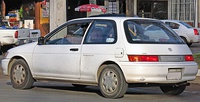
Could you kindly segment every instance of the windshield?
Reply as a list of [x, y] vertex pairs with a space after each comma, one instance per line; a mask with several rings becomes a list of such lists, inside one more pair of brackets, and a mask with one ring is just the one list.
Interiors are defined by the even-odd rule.
[[124, 26], [127, 39], [129, 43], [148, 43], [165, 44], [183, 44], [184, 42], [180, 39], [178, 35], [169, 29], [167, 27], [165, 24], [154, 20], [128, 20], [124, 22]]

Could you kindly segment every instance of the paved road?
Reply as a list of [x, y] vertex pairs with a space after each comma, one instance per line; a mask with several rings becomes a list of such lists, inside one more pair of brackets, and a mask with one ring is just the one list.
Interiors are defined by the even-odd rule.
[[199, 53], [200, 53], [200, 43], [193, 43], [190, 47], [191, 50], [194, 54]]
[[86, 89], [76, 89], [69, 84], [61, 83], [44, 83], [40, 82], [34, 84], [35, 87], [31, 89], [27, 90], [17, 90], [13, 88], [12, 87], [10, 82], [8, 78], [4, 77], [5, 78], [0, 78], [0, 102], [134, 102], [185, 102], [199, 102], [200, 98], [200, 84], [191, 84], [181, 95], [177, 96], [166, 95], [162, 93], [158, 87], [147, 87], [137, 88], [139, 87], [133, 88], [129, 88], [129, 89], [123, 98], [119, 99], [107, 99], [101, 96], [101, 95], [98, 88], [96, 87], [86, 87]]

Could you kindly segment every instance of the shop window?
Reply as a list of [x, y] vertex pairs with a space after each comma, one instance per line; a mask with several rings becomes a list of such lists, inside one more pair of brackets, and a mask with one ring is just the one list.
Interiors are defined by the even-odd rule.
[[188, 21], [192, 21], [194, 20], [195, 10], [195, 5], [194, 7], [195, 0], [169, 0], [169, 1], [171, 5], [171, 9], [169, 10], [171, 10], [170, 14], [171, 12], [171, 17], [169, 18], [174, 19]]
[[25, 4], [24, 3], [22, 10], [23, 8], [23, 16], [20, 18], [25, 19], [34, 19], [35, 15], [35, 11], [34, 2], [31, 3]]
[[168, 15], [168, 2], [166, 1], [152, 1], [140, 0], [142, 1], [138, 1], [138, 9], [137, 7], [138, 11], [138, 16], [141, 17], [150, 18], [163, 19], [167, 19]]
[[104, 0], [96, 0], [96, 4], [99, 5], [104, 5]]

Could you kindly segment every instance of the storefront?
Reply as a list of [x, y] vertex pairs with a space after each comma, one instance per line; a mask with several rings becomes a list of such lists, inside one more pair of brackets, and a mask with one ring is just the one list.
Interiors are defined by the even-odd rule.
[[137, 15], [140, 17], [152, 18], [161, 19], [167, 19], [168, 17], [168, 1], [166, 0], [138, 0], [137, 5]]
[[199, 0], [168, 0], [169, 8], [168, 8], [169, 10], [168, 15], [169, 13], [168, 17], [169, 19], [173, 19], [180, 20], [190, 23], [190, 25], [195, 26], [193, 27], [200, 27], [200, 26], [198, 26], [198, 23], [200, 23], [199, 19], [200, 9], [198, 6], [200, 4]]
[[[42, 26], [42, 31], [45, 34], [52, 30], [64, 22], [74, 18], [85, 17], [87, 17], [94, 14], [100, 14], [102, 13], [97, 13], [79, 12], [75, 11], [75, 8], [81, 5], [86, 4], [97, 4], [97, 5], [105, 7], [107, 10], [106, 14], [107, 13], [114, 13], [125, 14], [129, 16], [133, 16], [136, 15], [140, 17], [154, 18], [159, 19], [170, 19], [181, 20], [189, 23], [193, 26], [198, 27], [196, 26], [200, 27], [199, 19], [200, 15], [200, 9], [198, 6], [200, 3], [198, 0], [18, 0], [4, 0], [6, 4], [6, 11], [11, 11], [12, 9], [16, 9], [20, 10], [20, 7], [23, 7], [23, 12], [19, 15], [20, 19], [26, 20], [31, 19], [35, 20], [33, 21], [35, 28], [41, 29]], [[43, 2], [41, 1], [45, 1], [45, 3], [44, 4], [38, 3], [38, 1]], [[49, 22], [51, 23], [49, 26]], [[48, 29], [50, 28], [51, 30]]]
[[8, 20], [10, 22], [11, 26], [15, 26], [19, 28], [25, 28], [36, 29], [40, 29], [42, 35], [46, 35], [49, 31], [49, 0], [3, 0], [1, 7], [2, 6], [6, 6], [1, 8], [4, 9], [4, 8], [6, 9], [1, 11], [2, 17], [2, 19]]
[[159, 19], [168, 19], [181, 20], [188, 23], [193, 26], [196, 27], [200, 27], [200, 23], [199, 19], [200, 15], [200, 9], [198, 6], [200, 3], [198, 0], [135, 0], [137, 1], [137, 5], [134, 5], [136, 9], [137, 6], [137, 15], [140, 17], [154, 18]]
[[96, 4], [104, 7], [107, 8], [107, 12], [105, 13], [115, 13], [126, 14], [130, 13], [129, 17], [130, 16], [132, 16], [136, 15], [140, 17], [144, 17], [162, 19], [167, 19], [168, 17], [168, 0], [83, 0], [73, 0], [73, 3], [72, 0], [67, 0], [67, 20], [74, 18], [81, 17], [85, 17], [89, 15], [88, 13], [78, 12], [76, 12], [74, 11], [75, 7], [76, 7], [83, 4], [88, 4], [88, 3], [92, 4]]

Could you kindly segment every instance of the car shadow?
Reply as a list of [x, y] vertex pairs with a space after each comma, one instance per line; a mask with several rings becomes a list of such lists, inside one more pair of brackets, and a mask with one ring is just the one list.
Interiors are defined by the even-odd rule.
[[[84, 88], [79, 88], [72, 86], [74, 85], [64, 83], [60, 82], [62, 83], [56, 82], [57, 83], [41, 82], [35, 82], [32, 88], [32, 89], [37, 88], [49, 89], [58, 90], [64, 90], [78, 92], [90, 93], [94, 93], [98, 94], [98, 95], [103, 97], [98, 87], [99, 86], [88, 86]], [[130, 87], [132, 88], [128, 88], [127, 93], [126, 91], [125, 95], [159, 95], [160, 93], [160, 95], [164, 94], [160, 91], [159, 87]], [[12, 83], [11, 82], [7, 82], [7, 85], [12, 85]]]

